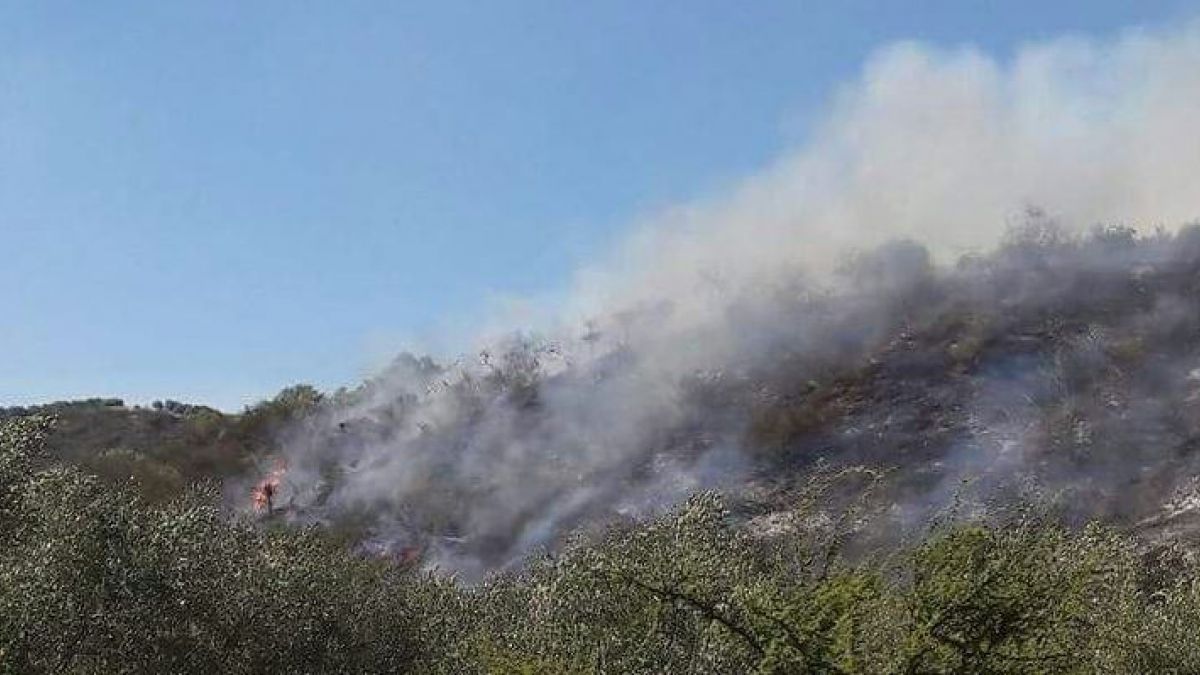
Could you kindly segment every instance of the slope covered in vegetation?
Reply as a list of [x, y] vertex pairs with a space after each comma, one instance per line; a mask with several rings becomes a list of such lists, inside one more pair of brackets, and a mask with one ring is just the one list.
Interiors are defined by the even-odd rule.
[[[852, 260], [835, 290], [797, 284], [722, 304], [724, 332], [661, 332], [673, 309], [655, 306], [590, 331], [575, 344], [526, 336], [463, 367], [408, 357], [357, 389], [328, 394], [297, 386], [236, 416], [172, 402], [143, 409], [108, 400], [5, 410], [0, 445], [0, 666], [8, 672], [431, 672], [457, 673], [1144, 672], [1200, 670], [1191, 639], [1200, 627], [1200, 572], [1194, 550], [1200, 468], [1200, 228], [1143, 237], [1117, 227], [1073, 238], [1039, 222], [1014, 234], [997, 252], [941, 267], [915, 244], [896, 244]], [[278, 473], [267, 513], [249, 509], [251, 487]], [[683, 340], [677, 354], [659, 349], [662, 336]]]
[[278, 450], [276, 433], [313, 410], [322, 397], [310, 386], [300, 385], [284, 389], [276, 397], [248, 407], [239, 414], [224, 413], [209, 407], [170, 400], [154, 402], [151, 406], [127, 406], [122, 399], [104, 398], [57, 402], [40, 405], [0, 408], [0, 420], [32, 416], [53, 417], [56, 421], [47, 439], [47, 453], [54, 458], [77, 465], [113, 484], [130, 483], [133, 490], [152, 503], [171, 499], [196, 482], [221, 482], [237, 476], [258, 474], [267, 456]]

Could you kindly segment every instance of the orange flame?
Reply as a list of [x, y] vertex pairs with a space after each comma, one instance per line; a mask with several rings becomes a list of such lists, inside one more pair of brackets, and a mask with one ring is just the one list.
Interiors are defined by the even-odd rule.
[[286, 470], [286, 465], [283, 461], [279, 461], [274, 469], [255, 485], [251, 492], [253, 508], [257, 511], [265, 511], [269, 513], [273, 510], [273, 499], [277, 492]]
[[398, 563], [403, 566], [407, 566], [416, 565], [420, 560], [423, 554], [422, 548], [418, 546], [408, 546], [401, 549], [396, 557]]

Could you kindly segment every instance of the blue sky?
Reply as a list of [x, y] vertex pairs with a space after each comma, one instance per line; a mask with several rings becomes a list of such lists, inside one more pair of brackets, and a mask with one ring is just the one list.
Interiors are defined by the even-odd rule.
[[800, 143], [840, 83], [852, 78], [875, 48], [909, 38], [947, 46], [971, 43], [1001, 58], [1022, 43], [1073, 32], [1104, 36], [1131, 25], [1164, 25], [1196, 14], [1197, 4], [1181, 2], [428, 2], [269, 2], [77, 3], [0, 1], [0, 354], [0, 405], [95, 395], [120, 395], [135, 403], [170, 397], [234, 409], [291, 383], [351, 384], [391, 352], [407, 346], [445, 351], [496, 297], [549, 294], [567, 284], [574, 269], [617, 239], [636, 215], [719, 191]]

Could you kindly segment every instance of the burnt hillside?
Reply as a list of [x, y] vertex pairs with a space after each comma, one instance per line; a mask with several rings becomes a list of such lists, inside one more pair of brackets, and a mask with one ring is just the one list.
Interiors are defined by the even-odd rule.
[[[1042, 221], [1016, 230], [996, 252], [938, 266], [918, 244], [898, 243], [849, 259], [834, 286], [783, 285], [732, 298], [724, 309], [723, 326], [742, 343], [669, 371], [661, 368], [643, 326], [669, 321], [670, 306], [652, 307], [623, 317], [624, 332], [593, 330], [577, 343], [525, 335], [482, 354], [467, 366], [402, 355], [389, 369], [356, 388], [325, 395], [300, 385], [235, 415], [172, 401], [142, 408], [107, 398], [4, 410], [5, 417], [49, 413], [58, 419], [47, 445], [53, 454], [118, 483], [130, 480], [152, 501], [168, 500], [195, 482], [214, 480], [226, 484], [226, 506], [246, 510], [255, 481], [283, 467], [271, 518], [336, 527], [370, 552], [420, 554], [430, 563], [473, 574], [516, 565], [533, 549], [556, 546], [569, 532], [609, 522], [650, 517], [703, 488], [724, 489], [744, 517], [766, 519], [788, 508], [816, 472], [863, 466], [878, 472], [859, 531], [866, 541], [912, 534], [950, 510], [963, 517], [985, 517], [999, 506], [1034, 501], [1049, 505], [1073, 523], [1096, 518], [1160, 535], [1187, 535], [1200, 500], [1195, 478], [1200, 468], [1200, 228], [1143, 236], [1119, 227], [1071, 237]], [[860, 499], [861, 484], [853, 482], [821, 497], [830, 513]]]
[[[291, 522], [352, 523], [368, 551], [421, 551], [432, 564], [470, 574], [513, 566], [532, 550], [556, 546], [570, 531], [606, 522], [651, 516], [698, 490], [717, 487], [732, 495], [748, 517], [783, 509], [816, 471], [865, 466], [885, 474], [872, 489], [863, 533], [872, 537], [912, 533], [950, 508], [959, 516], [984, 517], [999, 504], [1044, 502], [1075, 523], [1095, 517], [1126, 525], [1175, 526], [1187, 522], [1200, 428], [1200, 228], [1142, 236], [1127, 228], [1103, 228], [1074, 237], [1037, 218], [993, 252], [939, 265], [917, 244], [901, 242], [849, 259], [833, 284], [791, 283], [740, 291], [722, 299], [720, 321], [687, 330], [670, 330], [676, 309], [668, 303], [638, 309], [610, 322], [597, 321], [582, 339], [520, 336], [471, 362], [445, 365], [405, 356], [360, 388], [326, 399], [278, 436], [287, 471], [280, 485], [278, 517]], [[825, 496], [832, 511], [855, 499], [861, 486]]]

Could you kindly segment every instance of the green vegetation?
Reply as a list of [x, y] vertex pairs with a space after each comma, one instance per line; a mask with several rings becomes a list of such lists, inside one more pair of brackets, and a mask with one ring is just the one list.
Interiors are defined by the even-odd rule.
[[156, 507], [125, 491], [108, 487], [77, 469], [53, 464], [40, 466], [38, 454], [49, 423], [44, 418], [28, 417], [4, 422], [0, 444], [0, 658], [0, 671], [16, 673], [43, 672], [346, 672], [399, 669], [412, 659], [413, 640], [408, 636], [398, 570], [337, 551], [309, 530], [259, 531], [243, 523], [228, 523], [205, 492], [193, 492]]
[[388, 562], [354, 556], [313, 530], [264, 528], [224, 517], [203, 488], [155, 504], [45, 456], [50, 418], [24, 415], [0, 423], [0, 670], [13, 673], [216, 672], [678, 673], [1197, 672], [1200, 657], [1190, 645], [1200, 629], [1200, 567], [1178, 549], [1154, 550], [1100, 526], [1068, 530], [1035, 513], [1017, 512], [995, 527], [937, 527], [915, 548], [851, 560], [841, 554], [839, 532], [804, 525], [805, 500], [798, 500], [793, 526], [767, 536], [737, 523], [714, 494], [700, 494], [669, 516], [645, 524], [614, 526], [597, 537], [580, 538], [555, 555], [532, 560], [525, 570], [467, 587]]
[[126, 406], [122, 399], [104, 398], [57, 402], [35, 406], [0, 408], [0, 420], [33, 416], [54, 417], [54, 432], [46, 437], [46, 454], [79, 467], [109, 483], [130, 488], [146, 500], [155, 504], [174, 498], [192, 483], [220, 480], [256, 472], [261, 459], [278, 448], [276, 435], [287, 425], [311, 412], [323, 399], [319, 391], [309, 385], [296, 385], [280, 391], [275, 397], [246, 408], [241, 414], [226, 414], [212, 408], [172, 400], [156, 401], [149, 407]]

